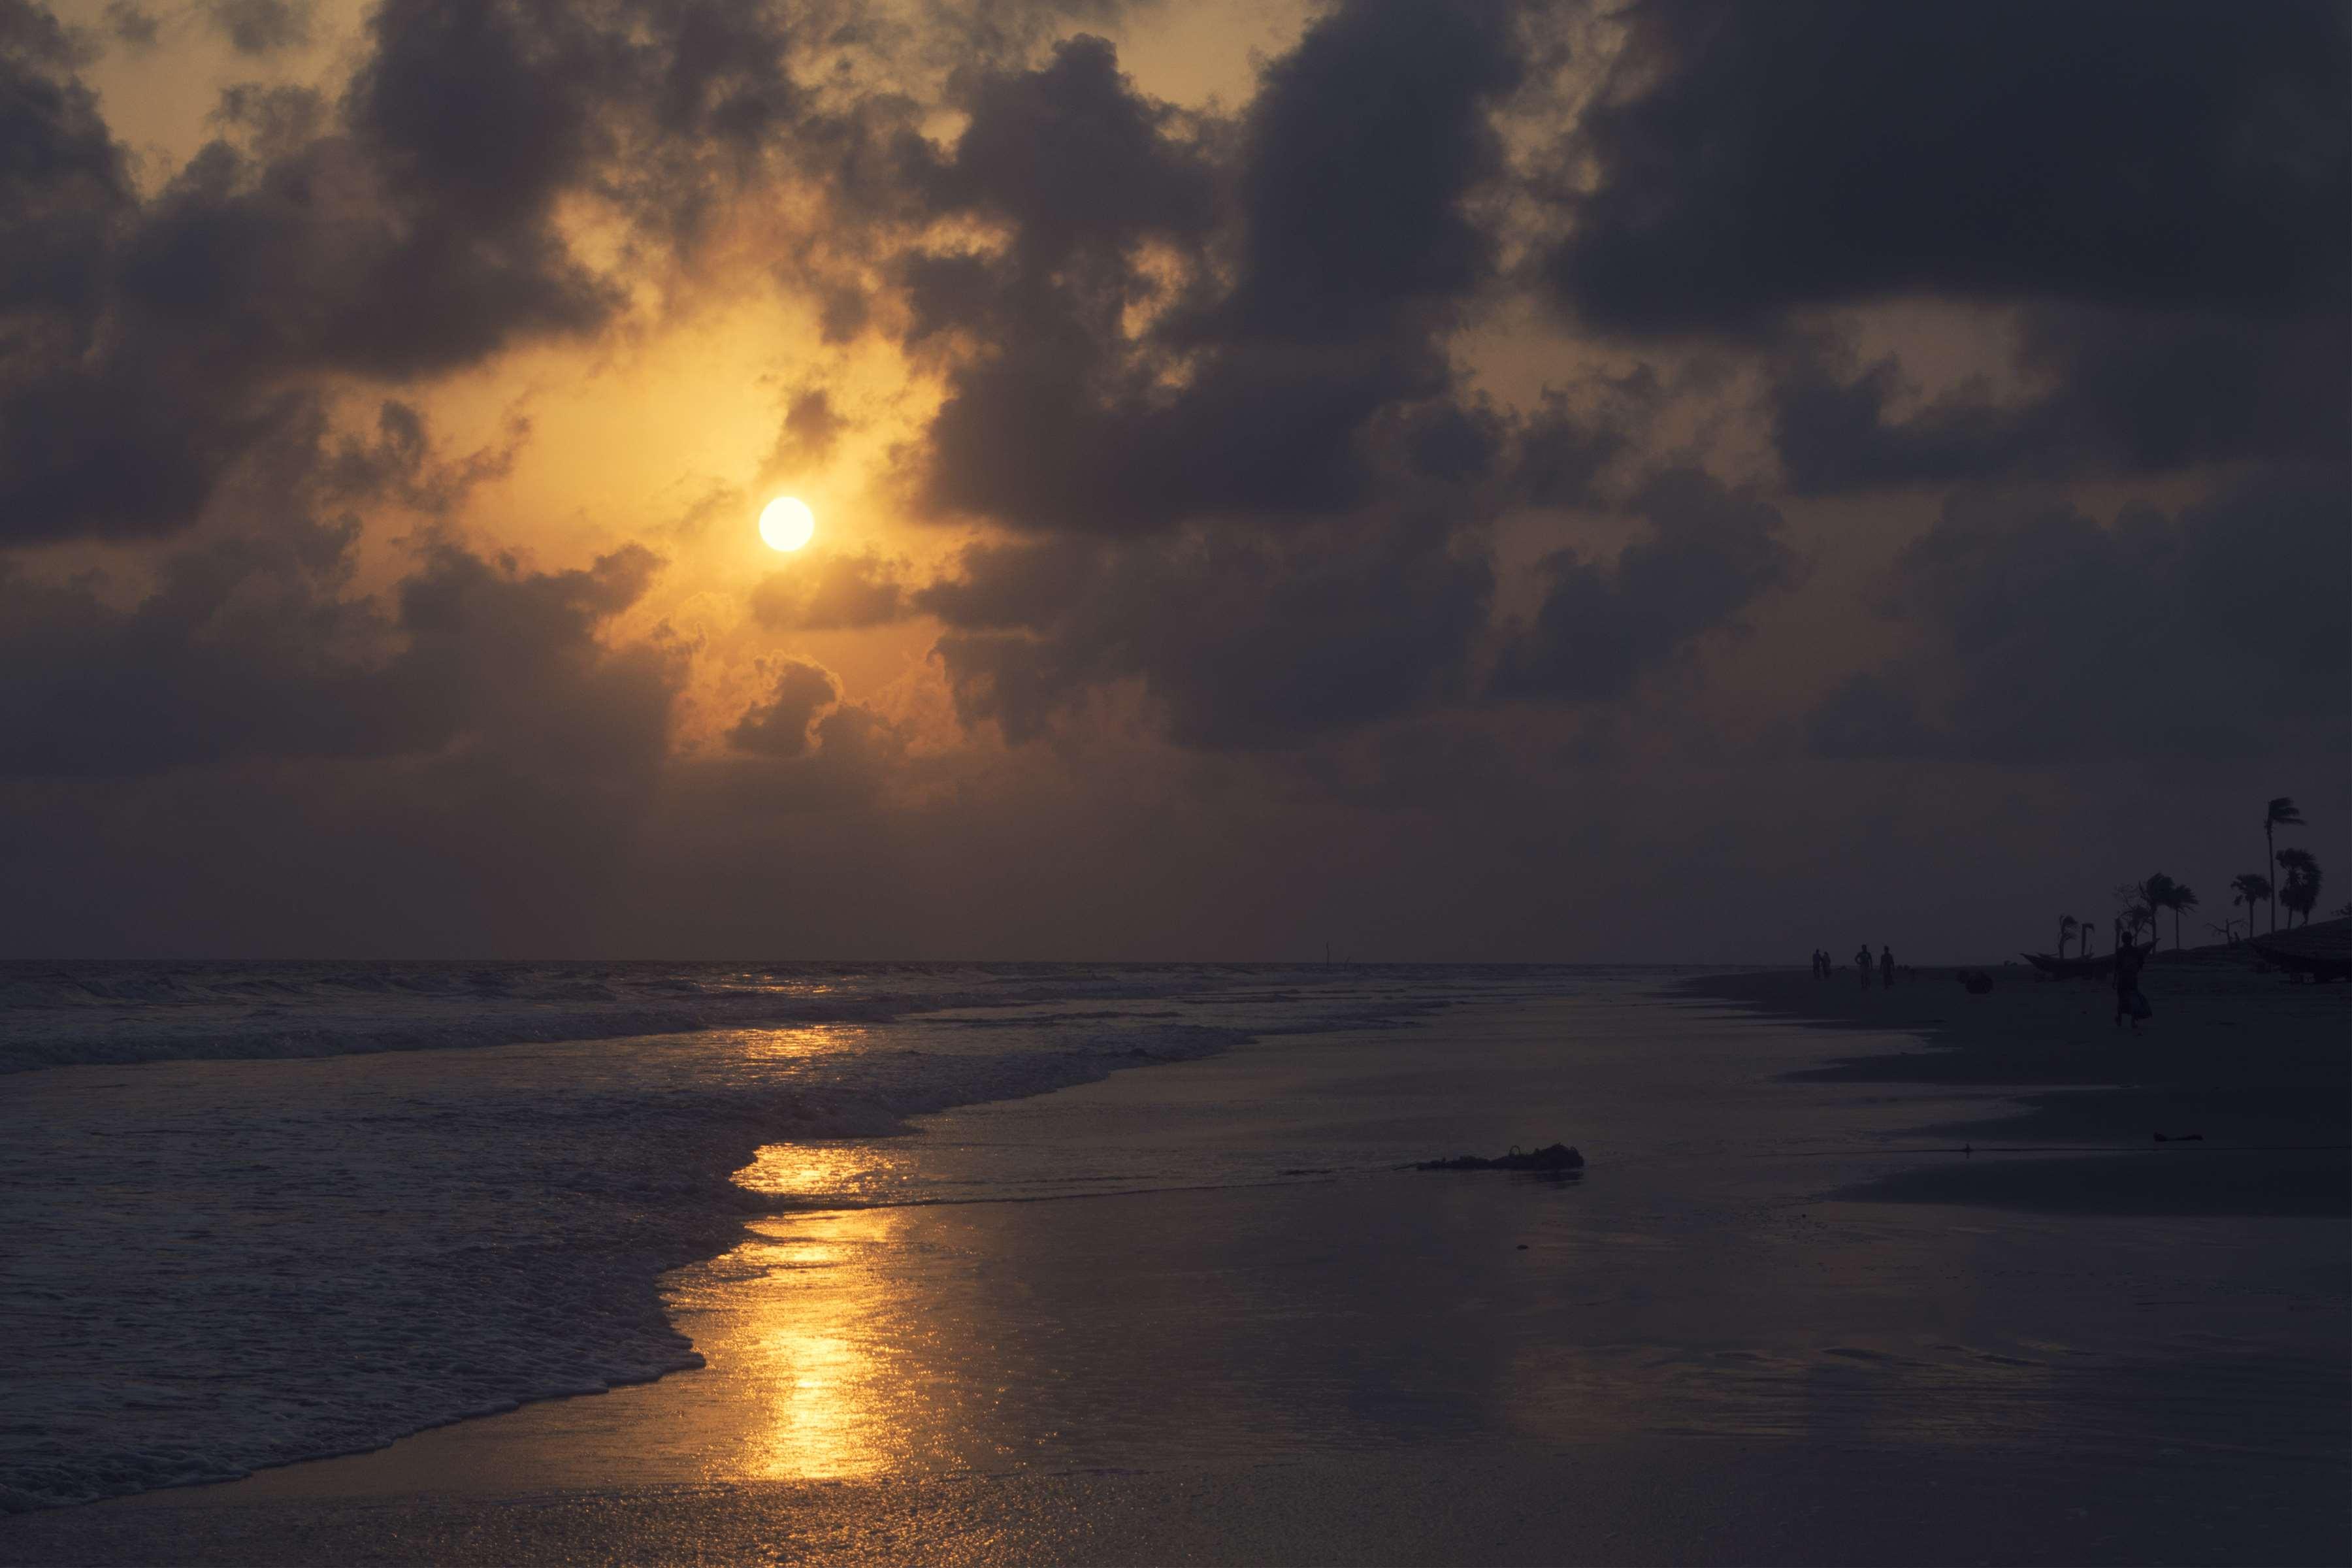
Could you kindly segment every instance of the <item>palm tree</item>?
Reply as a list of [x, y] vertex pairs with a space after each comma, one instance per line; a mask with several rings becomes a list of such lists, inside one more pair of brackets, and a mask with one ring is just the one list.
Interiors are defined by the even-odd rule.
[[2059, 925], [2061, 938], [2058, 947], [2058, 956], [2062, 961], [2065, 958], [2068, 942], [2081, 928], [2080, 923], [2072, 915], [2062, 915]]
[[2277, 859], [2286, 877], [2277, 897], [2287, 905], [2292, 914], [2300, 913], [2307, 925], [2310, 911], [2316, 902], [2323, 879], [2321, 871], [2314, 857], [2307, 850], [2292, 847], [2278, 853]]
[[2198, 907], [2199, 900], [2193, 889], [2159, 871], [2153, 874], [2136, 889], [2137, 902], [2148, 911], [2152, 927], [2157, 914], [2168, 910], [2174, 913], [2176, 931], [2176, 951], [2181, 947], [2180, 917], [2182, 911]]
[[2167, 905], [2174, 914], [2176, 931], [2176, 952], [2179, 951], [2182, 945], [2180, 928], [2181, 916], [2184, 911], [2195, 910], [2200, 904], [2199, 897], [2190, 886], [2184, 884], [2175, 884], [2170, 890]]
[[2247, 935], [2250, 941], [2253, 931], [2253, 921], [2257, 906], [2273, 896], [2273, 883], [2261, 874], [2244, 873], [2235, 878], [2231, 885], [2236, 895], [2231, 900], [2233, 904], [2242, 904], [2247, 910], [2248, 927]]
[[[2274, 828], [2280, 826], [2301, 826], [2305, 821], [2291, 797], [2275, 797], [2269, 801], [2266, 810], [2265, 828], [2266, 841], [2266, 865], [2275, 863]], [[2275, 933], [2277, 896], [2275, 889], [2270, 897], [2271, 931]]]

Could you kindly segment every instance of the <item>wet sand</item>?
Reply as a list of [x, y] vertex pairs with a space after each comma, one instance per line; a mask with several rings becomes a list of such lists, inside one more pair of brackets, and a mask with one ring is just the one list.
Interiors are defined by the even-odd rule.
[[2297, 984], [2210, 950], [2193, 950], [2179, 961], [2166, 952], [2142, 976], [2155, 1016], [2137, 1031], [2115, 1026], [2112, 988], [2103, 981], [2039, 982], [2025, 968], [1993, 969], [1994, 991], [1972, 996], [1948, 969], [1923, 970], [1892, 989], [1861, 989], [1851, 968], [1824, 982], [1795, 971], [1724, 975], [1684, 984], [1682, 994], [1822, 1027], [1914, 1034], [1931, 1049], [1864, 1049], [1792, 1077], [1805, 1082], [2012, 1090], [1995, 1114], [1921, 1121], [1916, 1135], [1991, 1151], [2050, 1151], [2053, 1158], [1986, 1160], [1895, 1173], [1852, 1196], [2116, 1214], [2347, 1215], [2352, 1204], [2352, 985]]
[[[2342, 1325], [2352, 1282], [2340, 1222], [2278, 1209], [2224, 1215], [1895, 1194], [1886, 1184], [1991, 1168], [2029, 1173], [2041, 1157], [1958, 1156], [1934, 1129], [2018, 1115], [1991, 1065], [1853, 1013], [1843, 1034], [1653, 1000], [1625, 1013], [1626, 1035], [1553, 1050], [1571, 1016], [1531, 1007], [1377, 1037], [1286, 1040], [933, 1121], [913, 1157], [944, 1160], [1038, 1131], [1114, 1146], [1146, 1133], [1342, 1150], [1328, 1180], [1079, 1199], [815, 1213], [760, 1222], [740, 1249], [673, 1279], [671, 1313], [710, 1360], [707, 1371], [428, 1432], [374, 1454], [294, 1466], [232, 1483], [0, 1521], [0, 1563], [1602, 1563], [2334, 1562], [2352, 1554], [2352, 1422]], [[1593, 1160], [1583, 1181], [1393, 1172], [1398, 1149], [1448, 1154], [1560, 1133]], [[2021, 994], [2008, 1025], [1960, 1014], [2002, 1059], [2022, 1059], [2017, 1019], [2067, 1002]], [[2035, 1096], [2093, 1081], [2046, 1039]], [[1787, 988], [1765, 976], [1732, 982], [1748, 1011]], [[811, 1152], [809, 1158], [902, 1157], [906, 1144]]]
[[1964, 1564], [2341, 1562], [2341, 1492], [2322, 1499], [2306, 1477], [2231, 1487], [2219, 1499], [2198, 1460], [2176, 1454], [2122, 1473], [1957, 1455], [1638, 1440], [1571, 1454], [1512, 1447], [1299, 1463], [1240, 1472], [1068, 1473], [919, 1481], [740, 1483], [478, 1496], [366, 1497], [100, 1515], [16, 1536], [20, 1562], [399, 1564], [767, 1563]]

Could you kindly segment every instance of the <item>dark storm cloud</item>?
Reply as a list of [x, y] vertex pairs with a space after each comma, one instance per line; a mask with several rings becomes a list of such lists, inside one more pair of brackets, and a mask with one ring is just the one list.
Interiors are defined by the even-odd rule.
[[1098, 37], [1082, 36], [1057, 45], [1049, 62], [1039, 70], [986, 75], [971, 92], [969, 123], [934, 179], [934, 198], [941, 211], [982, 213], [1007, 223], [1035, 265], [1053, 265], [1080, 247], [1116, 247], [1143, 235], [1191, 236], [1202, 232], [1212, 217], [1212, 172], [1199, 151], [1188, 143], [1174, 111], [1139, 97], [1120, 75], [1112, 45]]
[[[133, 202], [128, 174], [93, 96], [74, 73], [75, 53], [64, 30], [46, 11], [16, 0], [0, 0], [0, 144], [8, 153], [0, 166], [0, 309], [9, 326], [11, 358], [41, 346], [35, 339], [44, 327], [66, 336], [84, 327], [100, 297], [101, 265], [113, 229]], [[55, 323], [20, 321], [16, 313], [44, 306], [57, 314]]]
[[[1294, 52], [1273, 65], [1213, 181], [1206, 147], [1165, 109], [1139, 99], [1098, 39], [1066, 44], [1045, 69], [990, 79], [974, 92], [974, 121], [939, 179], [940, 201], [987, 210], [1013, 228], [1006, 254], [918, 256], [905, 268], [915, 344], [959, 331], [980, 346], [952, 365], [947, 396], [914, 458], [919, 499], [932, 510], [981, 514], [1014, 529], [1131, 536], [1208, 515], [1336, 513], [1363, 503], [1372, 485], [1374, 422], [1454, 394], [1454, 371], [1436, 342], [1454, 307], [1489, 279], [1494, 247], [1464, 204], [1501, 165], [1486, 111], [1517, 81], [1508, 7], [1448, 8], [1357, 0], [1320, 18]], [[1496, 445], [1471, 410], [1430, 409], [1410, 447], [1423, 467], [1467, 479]], [[1180, 258], [1181, 279], [1141, 267], [1132, 247], [1153, 237]], [[1219, 293], [1212, 255], [1234, 256], [1233, 286]], [[1157, 313], [1139, 335], [1129, 330], [1134, 309]], [[1067, 139], [1074, 150], [1042, 157], [1036, 149]]]
[[1492, 572], [1483, 557], [1454, 553], [1443, 530], [1406, 524], [1273, 539], [1209, 533], [1139, 544], [1059, 542], [968, 552], [962, 575], [919, 593], [918, 604], [950, 625], [937, 646], [962, 718], [995, 721], [1012, 741], [1031, 738], [1103, 684], [1135, 679], [1165, 716], [1171, 737], [1183, 745], [1244, 750], [1283, 746], [1461, 693], [1492, 592]]
[[1602, 499], [1601, 482], [1605, 468], [1633, 447], [1635, 436], [1656, 413], [1665, 395], [1664, 382], [1653, 369], [1644, 366], [1622, 374], [1590, 377], [1571, 388], [1547, 387], [1534, 408], [1517, 422], [1510, 442], [1508, 488], [1514, 498], [1535, 507], [1561, 508], [1597, 505]]
[[[1718, 0], [1649, 0], [1633, 8], [1612, 91], [1584, 113], [1563, 159], [1591, 173], [1564, 205], [1568, 231], [1538, 268], [1558, 302], [1580, 321], [1620, 333], [1749, 336], [1769, 346], [1767, 410], [1786, 477], [1795, 492], [2155, 472], [2231, 460], [2344, 460], [2352, 448], [2352, 38], [2342, 6], [2284, 2], [2238, 16], [2180, 4], [1885, 5], [1853, 0], [1752, 6]], [[1828, 331], [1792, 334], [1793, 312], [1902, 297], [2012, 307], [2021, 395], [2001, 399], [1968, 385], [1906, 413], [1906, 372], [1896, 359], [1861, 362]]]
[[1572, 231], [1546, 264], [1558, 297], [1586, 321], [1635, 332], [1752, 325], [1787, 308], [1918, 291], [1974, 298], [2054, 298], [2174, 310], [2273, 311], [2341, 303], [2352, 241], [2342, 217], [2352, 180], [2352, 41], [2341, 5], [2286, 1], [2224, 14], [2206, 5], [2097, 0], [2055, 6], [2017, 0], [1967, 5], [1892, 5], [1852, 0], [1755, 5], [1726, 0], [1649, 0], [1629, 11], [1630, 43], [1614, 71], [1626, 89], [1585, 114], [1574, 147], [1598, 169], [1598, 185], [1573, 203]]
[[163, 558], [152, 592], [123, 606], [94, 582], [36, 583], [12, 572], [0, 580], [0, 773], [79, 776], [152, 773], [192, 765], [290, 758], [381, 758], [480, 747], [529, 758], [533, 768], [596, 768], [661, 754], [679, 670], [658, 650], [608, 651], [595, 638], [600, 626], [644, 595], [659, 562], [633, 545], [577, 571], [538, 574], [446, 543], [429, 546], [386, 607], [351, 590], [353, 527], [300, 524], [174, 552]]
[[762, 626], [780, 630], [833, 630], [877, 626], [903, 618], [909, 611], [902, 563], [885, 558], [871, 548], [856, 554], [814, 547], [797, 555], [791, 563], [767, 575], [752, 592], [751, 607], [755, 619]]
[[1501, 147], [1485, 112], [1520, 79], [1512, 5], [1432, 6], [1407, 0], [1358, 0], [1330, 14], [1269, 69], [1250, 111], [1240, 186], [1244, 216], [1240, 282], [1230, 306], [1242, 336], [1278, 342], [1360, 341], [1387, 328], [1392, 314], [1415, 305], [1447, 305], [1483, 281], [1494, 263], [1494, 240], [1464, 209], [1465, 196], [1501, 170]]
[[1640, 674], [1667, 662], [1705, 635], [1727, 626], [1764, 592], [1793, 581], [1796, 561], [1780, 538], [1784, 523], [1779, 510], [1748, 493], [1734, 491], [1696, 470], [1675, 470], [1653, 479], [1636, 500], [1646, 530], [1607, 566], [1568, 551], [1557, 552], [1540, 563], [1547, 587], [1535, 620], [1507, 639], [1491, 681], [1491, 694], [1503, 700], [1603, 700], [1625, 696]]
[[1893, 581], [1894, 608], [1927, 637], [1917, 660], [1855, 676], [1815, 710], [1809, 731], [1812, 749], [1823, 755], [1938, 754], [2002, 761], [2254, 754], [2295, 742], [2315, 725], [2340, 731], [2352, 707], [2352, 548], [2341, 475], [2330, 469], [2278, 469], [2172, 514], [2134, 504], [2104, 527], [2074, 506], [1970, 493], [1953, 498], [1937, 526], [1904, 551]]
[[1969, 386], [1898, 417], [1889, 407], [1908, 390], [1898, 361], [1890, 358], [1857, 367], [1821, 340], [1805, 340], [1776, 355], [1769, 399], [1773, 438], [1792, 490], [1812, 493], [1973, 480], [1987, 475], [2059, 477], [2078, 472], [2154, 472], [2248, 458], [2300, 461], [2352, 455], [2352, 315], [2287, 321], [2148, 316], [2116, 311], [2042, 310], [2030, 314], [2022, 365], [2050, 390], [2005, 404]]

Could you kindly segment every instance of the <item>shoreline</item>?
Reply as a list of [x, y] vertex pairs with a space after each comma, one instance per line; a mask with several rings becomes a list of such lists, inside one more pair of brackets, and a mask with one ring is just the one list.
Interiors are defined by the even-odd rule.
[[[1790, 1184], [1819, 1138], [1834, 1135], [1864, 1169], [1905, 1165], [1916, 1150], [1870, 1151], [1889, 1101], [1820, 1093], [1881, 1062], [1946, 1057], [1861, 1016], [1879, 1054], [1823, 1060], [1847, 1036], [1754, 1028], [1727, 1016], [1674, 1027], [1675, 990], [1640, 1000], [1670, 1023], [1619, 1049], [1655, 1083], [1720, 1082], [1711, 1104], [1668, 1110], [1674, 1145], [1633, 1148], [1588, 1058], [1547, 1056], [1554, 1032], [1541, 1006], [1460, 1020], [1459, 1037], [1549, 1073], [1548, 1097], [1501, 1100], [1473, 1143], [1557, 1125], [1595, 1153], [1587, 1183], [1388, 1174], [1271, 1188], [1158, 1192], [1089, 1205], [995, 1204], [816, 1213], [768, 1223], [742, 1257], [691, 1270], [672, 1318], [711, 1357], [709, 1370], [445, 1427], [363, 1457], [288, 1466], [236, 1482], [0, 1520], [0, 1563], [929, 1561], [961, 1563], [2332, 1561], [2347, 1546], [2339, 1504], [2348, 1446], [2310, 1394], [2343, 1370], [2318, 1325], [2346, 1293], [2327, 1270], [2298, 1279], [2296, 1259], [2335, 1228], [2309, 1219], [2028, 1217], [2012, 1226]], [[1280, 1040], [1032, 1100], [1117, 1139], [1139, 1110], [1279, 1102], [1234, 1091], [1291, 1085], [1318, 1119], [1349, 1103], [1317, 1085], [1380, 1083], [1459, 1048], [1414, 1030], [1350, 1041]], [[2255, 1339], [2243, 1284], [2283, 1282], [2291, 1318]], [[1034, 1112], [1006, 1101], [934, 1122], [984, 1140]], [[1777, 1105], [1790, 1121], [1777, 1159], [1749, 1142]], [[1913, 1075], [1895, 1100], [1927, 1110], [1935, 1080]]]
[[1861, 989], [1849, 971], [1822, 981], [1792, 969], [1719, 974], [1675, 983], [1675, 995], [1830, 1031], [1864, 1030], [1914, 1036], [1925, 1048], [1842, 1056], [1790, 1075], [1791, 1081], [2000, 1092], [2007, 1106], [1986, 1115], [1921, 1122], [1912, 1131], [1976, 1149], [1969, 1163], [1894, 1173], [1840, 1194], [1860, 1200], [1972, 1204], [2000, 1208], [2109, 1214], [2312, 1216], [2352, 1214], [2352, 1147], [2347, 1147], [2347, 1105], [2352, 1102], [2352, 989], [2293, 983], [2235, 963], [2152, 963], [2142, 978], [2156, 1016], [2136, 1032], [2113, 1025], [2111, 988], [2095, 981], [2040, 981], [2020, 967], [1994, 971], [1990, 994], [1968, 994], [1952, 968], [1922, 969], [1893, 989]]

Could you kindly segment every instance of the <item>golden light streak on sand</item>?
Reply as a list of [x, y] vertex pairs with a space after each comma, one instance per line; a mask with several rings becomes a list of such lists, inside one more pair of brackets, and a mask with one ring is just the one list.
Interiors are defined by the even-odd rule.
[[928, 1430], [929, 1415], [919, 1390], [902, 1367], [896, 1335], [901, 1331], [890, 1302], [879, 1299], [879, 1281], [867, 1260], [890, 1241], [901, 1211], [865, 1210], [803, 1215], [740, 1250], [767, 1272], [758, 1300], [768, 1319], [748, 1338], [751, 1354], [733, 1373], [767, 1411], [764, 1425], [752, 1435], [739, 1472], [772, 1479], [856, 1480], [903, 1470], [915, 1436]]

